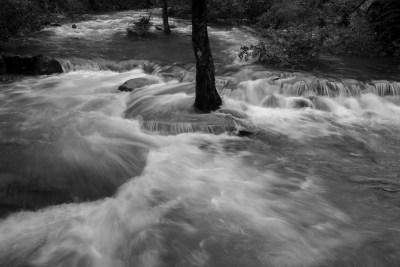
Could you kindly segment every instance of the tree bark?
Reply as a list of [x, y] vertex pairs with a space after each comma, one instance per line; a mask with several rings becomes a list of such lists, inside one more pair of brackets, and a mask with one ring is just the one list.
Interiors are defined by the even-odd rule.
[[168, 0], [163, 0], [162, 19], [163, 17], [163, 32], [167, 34], [170, 34], [171, 32], [168, 20]]
[[222, 101], [215, 87], [215, 72], [214, 65], [209, 42], [207, 27], [207, 0], [192, 0], [192, 43], [196, 60], [196, 94], [194, 108], [203, 112], [210, 112], [216, 110], [222, 105]]

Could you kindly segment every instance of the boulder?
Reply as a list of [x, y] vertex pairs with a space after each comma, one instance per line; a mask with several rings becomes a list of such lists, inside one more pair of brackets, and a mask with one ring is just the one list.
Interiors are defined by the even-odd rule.
[[298, 109], [303, 108], [314, 108], [314, 106], [311, 100], [299, 97], [295, 97], [290, 100], [289, 105], [292, 108]]
[[61, 73], [63, 72], [61, 64], [55, 59], [51, 57], [43, 55], [28, 56], [8, 55], [3, 55], [2, 57], [4, 61], [5, 68], [7, 73], [12, 74], [40, 75], [48, 75], [56, 73]]
[[58, 73], [62, 73], [63, 71], [61, 64], [55, 59], [51, 57], [42, 55], [38, 55], [33, 57], [34, 59], [33, 71], [35, 75], [48, 75]]
[[0, 75], [5, 74], [6, 72], [6, 68], [5, 63], [2, 56], [0, 56]]
[[139, 88], [150, 85], [159, 83], [159, 81], [155, 79], [150, 78], [140, 77], [141, 78], [136, 78], [126, 81], [123, 85], [119, 86], [118, 90], [121, 91], [130, 92], [138, 88]]
[[138, 29], [135, 27], [131, 28], [127, 28], [126, 33], [127, 37], [145, 37], [147, 33], [147, 32], [140, 29]]
[[131, 28], [127, 28], [126, 31], [126, 36], [129, 37], [137, 37], [139, 36], [138, 32]]
[[262, 106], [272, 108], [279, 108], [281, 105], [280, 101], [277, 96], [273, 95], [272, 95], [265, 97], [261, 103]]

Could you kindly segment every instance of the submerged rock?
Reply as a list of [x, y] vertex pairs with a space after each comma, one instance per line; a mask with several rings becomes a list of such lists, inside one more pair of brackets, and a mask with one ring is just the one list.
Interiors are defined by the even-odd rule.
[[290, 100], [289, 105], [292, 108], [298, 109], [301, 108], [313, 108], [314, 106], [311, 100], [309, 99], [302, 98], [298, 97], [297, 99], [297, 97]]
[[131, 28], [127, 28], [126, 31], [126, 36], [129, 37], [137, 37], [139, 36], [138, 32]]
[[269, 95], [271, 96], [267, 96], [261, 103], [262, 106], [272, 108], [279, 108], [281, 105], [279, 99], [274, 95]]
[[55, 59], [51, 57], [43, 55], [28, 56], [8, 55], [3, 55], [2, 57], [4, 61], [4, 65], [6, 70], [6, 73], [13, 74], [39, 75], [48, 75], [56, 73], [62, 73], [63, 71], [61, 64]]
[[315, 109], [324, 111], [329, 112], [330, 112], [335, 108], [330, 104], [329, 100], [323, 99], [325, 98], [317, 97], [313, 96], [308, 98], [313, 102]]
[[132, 28], [128, 28], [126, 29], [126, 33], [127, 37], [145, 37], [147, 33], [146, 31], [141, 30], [134, 27]]
[[220, 113], [230, 115], [235, 118], [242, 119], [247, 119], [248, 117], [248, 116], [245, 112], [235, 109], [221, 109], [217, 110], [217, 113]]
[[118, 90], [121, 91], [131, 92], [132, 91], [135, 89], [150, 85], [159, 83], [159, 81], [155, 79], [150, 78], [140, 77], [141, 78], [137, 78], [126, 81], [123, 85], [119, 86]]

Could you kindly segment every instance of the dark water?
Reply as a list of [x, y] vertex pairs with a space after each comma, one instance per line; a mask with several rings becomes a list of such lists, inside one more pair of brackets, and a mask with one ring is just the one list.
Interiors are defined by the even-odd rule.
[[[276, 71], [236, 60], [235, 52], [242, 43], [257, 41], [257, 37], [245, 28], [209, 28], [217, 70], [217, 86], [224, 99], [223, 111], [202, 116], [193, 112], [194, 90], [190, 24], [176, 19], [177, 28], [170, 37], [154, 32], [150, 38], [137, 40], [124, 37], [125, 29], [139, 13], [126, 12], [99, 16], [97, 20], [77, 23], [77, 30], [66, 26], [46, 30], [28, 37], [18, 48], [19, 53], [46, 53], [62, 61], [66, 73], [59, 75], [20, 78], [12, 83], [0, 85], [0, 213], [0, 266], [303, 266], [400, 266], [400, 98], [400, 85], [394, 71], [383, 71], [385, 62], [370, 62], [376, 67], [363, 66], [341, 59], [325, 59], [338, 65], [306, 73]], [[159, 83], [127, 93], [120, 93], [116, 88], [127, 80], [139, 77], [157, 79]]]

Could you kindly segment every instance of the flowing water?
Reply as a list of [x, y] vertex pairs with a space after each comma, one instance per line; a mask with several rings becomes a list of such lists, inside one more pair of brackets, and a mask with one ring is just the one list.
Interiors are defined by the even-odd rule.
[[[217, 87], [224, 100], [223, 110], [212, 114], [193, 113], [194, 91], [194, 59], [191, 48], [191, 29], [188, 21], [172, 20], [177, 26], [170, 37], [154, 31], [148, 38], [132, 39], [125, 37], [125, 29], [141, 13], [124, 12], [97, 16], [95, 20], [77, 23], [77, 30], [68, 25], [47, 29], [27, 37], [17, 48], [19, 54], [46, 53], [63, 62], [64, 74], [21, 78], [1, 85], [0, 98], [0, 266], [117, 266], [219, 266], [400, 266], [400, 80], [396, 73], [383, 72], [378, 63], [358, 69], [339, 61], [328, 61], [336, 71], [283, 72], [237, 61], [235, 51], [240, 45], [256, 42], [258, 37], [249, 29], [209, 27], [217, 74]], [[116, 90], [124, 81], [140, 77], [156, 80], [156, 84], [137, 89], [130, 93]]]

